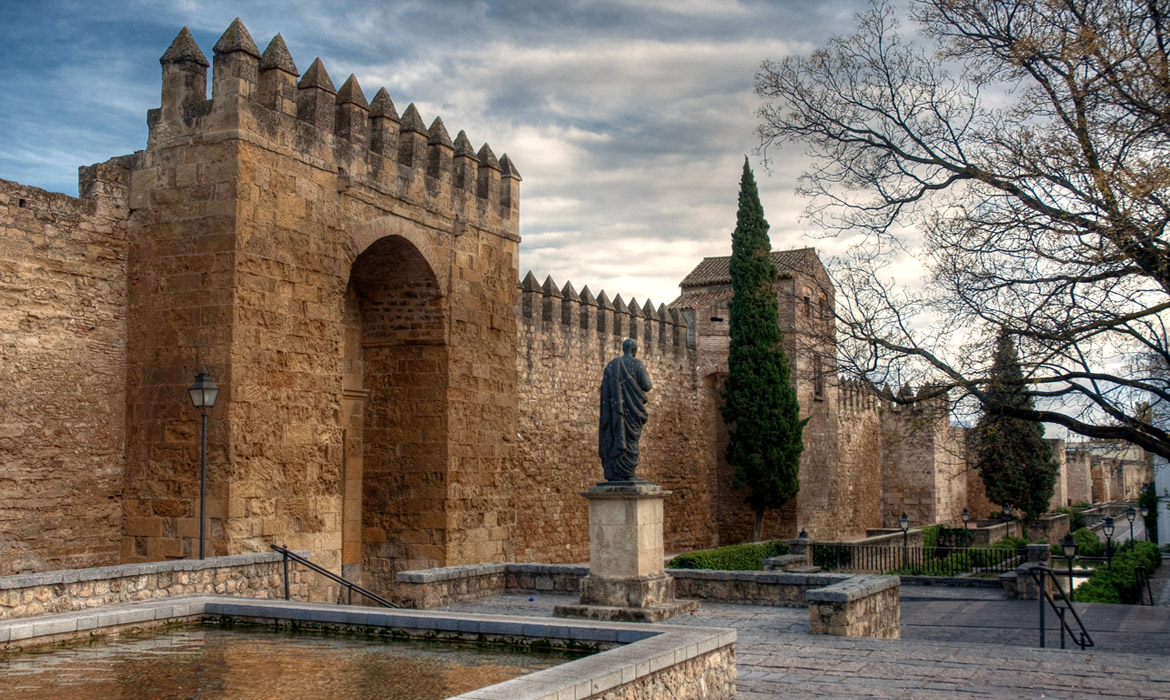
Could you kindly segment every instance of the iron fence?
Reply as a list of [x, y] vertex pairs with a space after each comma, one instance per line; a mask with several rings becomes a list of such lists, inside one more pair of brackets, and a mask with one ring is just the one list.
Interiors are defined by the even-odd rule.
[[813, 564], [825, 570], [858, 573], [887, 573], [909, 575], [955, 576], [962, 575], [996, 574], [1012, 571], [1026, 560], [1025, 548], [985, 546], [977, 547], [949, 547], [939, 546], [927, 548], [920, 545], [875, 545], [840, 543], [814, 543], [813, 548]]

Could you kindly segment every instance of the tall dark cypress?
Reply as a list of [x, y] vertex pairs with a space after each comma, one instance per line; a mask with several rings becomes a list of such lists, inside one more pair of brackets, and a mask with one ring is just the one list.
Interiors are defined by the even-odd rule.
[[761, 540], [765, 510], [778, 508], [797, 494], [799, 463], [803, 447], [802, 432], [807, 419], [800, 420], [797, 399], [783, 345], [783, 336], [779, 325], [776, 286], [777, 272], [770, 260], [771, 247], [766, 222], [753, 175], [745, 158], [730, 263], [733, 296], [730, 305], [730, 350], [724, 395], [723, 418], [730, 428], [730, 441], [725, 456], [734, 469], [733, 485], [749, 487], [748, 502], [755, 514], [754, 540]]
[[1029, 523], [1048, 510], [1059, 468], [1053, 458], [1051, 446], [1043, 437], [1044, 429], [1041, 423], [1005, 416], [1004, 407], [1031, 409], [1034, 403], [1027, 391], [1018, 354], [1010, 335], [1002, 330], [998, 336], [985, 399], [982, 405], [983, 414], [975, 427], [977, 444], [977, 467], [989, 498], [993, 503], [1020, 509]]

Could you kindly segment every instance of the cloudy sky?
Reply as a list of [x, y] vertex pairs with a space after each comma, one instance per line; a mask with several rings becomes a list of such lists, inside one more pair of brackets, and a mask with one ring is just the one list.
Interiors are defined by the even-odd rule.
[[775, 249], [814, 245], [831, 255], [845, 242], [807, 239], [799, 214], [805, 203], [792, 194], [799, 166], [797, 149], [771, 153], [767, 170], [753, 150], [757, 145], [753, 76], [762, 59], [812, 51], [831, 34], [849, 33], [862, 0], [608, 0], [291, 2], [95, 0], [0, 0], [0, 92], [0, 178], [77, 195], [77, 167], [144, 148], [147, 110], [159, 104], [160, 70], [158, 59], [182, 26], [188, 26], [206, 55], [234, 17], [240, 16], [261, 49], [280, 32], [301, 72], [319, 55], [336, 86], [354, 72], [369, 99], [383, 85], [400, 111], [413, 101], [427, 123], [441, 115], [451, 134], [465, 129], [476, 147], [488, 141], [497, 155], [507, 152], [524, 178], [521, 188], [521, 269], [582, 287], [667, 303], [676, 296], [678, 281], [704, 256], [729, 254], [742, 158], [749, 154], [758, 179]]

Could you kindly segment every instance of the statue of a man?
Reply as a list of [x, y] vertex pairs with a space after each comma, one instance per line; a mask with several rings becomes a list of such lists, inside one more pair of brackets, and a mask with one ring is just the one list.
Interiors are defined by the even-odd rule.
[[637, 350], [637, 341], [628, 337], [622, 345], [624, 355], [609, 362], [604, 371], [600, 391], [599, 450], [606, 481], [630, 481], [635, 479], [635, 471], [639, 461], [639, 442], [643, 426], [648, 418], [646, 407], [647, 393], [651, 388], [651, 380], [643, 363], [635, 357]]

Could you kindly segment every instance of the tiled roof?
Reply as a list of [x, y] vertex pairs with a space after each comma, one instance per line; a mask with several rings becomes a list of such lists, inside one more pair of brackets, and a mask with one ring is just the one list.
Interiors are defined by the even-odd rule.
[[[680, 284], [681, 288], [719, 284], [729, 284], [731, 280], [729, 267], [730, 256], [704, 258], [684, 279]], [[801, 267], [811, 260], [817, 260], [814, 248], [802, 248], [793, 250], [775, 251], [770, 252], [770, 259], [782, 277], [791, 271]]]
[[728, 302], [734, 294], [730, 288], [720, 290], [705, 292], [683, 294], [668, 305], [669, 308], [681, 308], [704, 309], [719, 303]]

